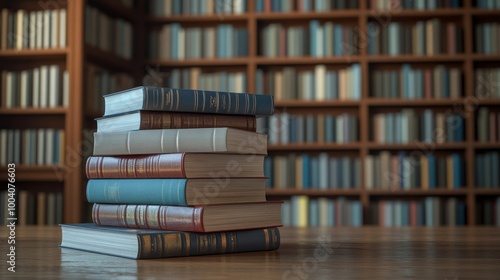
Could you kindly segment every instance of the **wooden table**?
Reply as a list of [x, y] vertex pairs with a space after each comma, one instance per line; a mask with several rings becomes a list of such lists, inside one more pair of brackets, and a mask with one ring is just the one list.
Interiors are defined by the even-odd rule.
[[148, 260], [133, 260], [72, 250], [58, 247], [61, 233], [59, 227], [17, 227], [16, 232], [16, 273], [7, 271], [7, 262], [8, 246], [6, 237], [8, 233], [5, 226], [1, 229], [0, 260], [0, 279], [9, 279], [13, 278], [26, 279], [40, 278], [53, 279], [61, 278], [112, 279], [167, 279], [292, 279], [296, 280], [315, 279], [444, 279], [500, 279], [500, 228], [385, 228], [375, 227], [353, 228], [282, 228], [282, 245], [278, 251]]

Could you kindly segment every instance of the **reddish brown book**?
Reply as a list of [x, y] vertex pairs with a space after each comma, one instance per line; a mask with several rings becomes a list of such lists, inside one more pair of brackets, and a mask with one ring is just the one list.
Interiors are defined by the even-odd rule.
[[281, 202], [264, 202], [262, 203], [252, 203], [196, 206], [190, 207], [159, 205], [106, 204], [94, 204], [92, 212], [92, 217], [93, 221], [96, 225], [125, 227], [130, 228], [140, 228], [181, 231], [198, 232], [211, 232], [273, 227], [282, 225], [281, 220]]
[[232, 154], [202, 153], [173, 153], [171, 154], [139, 155], [131, 156], [95, 156], [87, 158], [86, 167], [86, 174], [89, 179], [100, 178], [208, 178], [221, 177], [225, 178], [264, 177], [264, 155]]
[[226, 127], [256, 132], [256, 116], [240, 115], [206, 114], [196, 113], [182, 113], [151, 111], [136, 111], [118, 115], [108, 116], [96, 119], [98, 132], [107, 132], [137, 130], [164, 129], [199, 128]]

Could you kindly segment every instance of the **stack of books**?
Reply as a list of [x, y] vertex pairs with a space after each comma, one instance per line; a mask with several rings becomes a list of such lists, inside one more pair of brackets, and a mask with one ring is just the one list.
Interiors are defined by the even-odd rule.
[[279, 248], [280, 236], [277, 227], [281, 225], [281, 202], [267, 202], [265, 195], [264, 158], [267, 153], [267, 135], [256, 133], [256, 117], [272, 115], [274, 106], [272, 96], [238, 93], [195, 90], [184, 90], [142, 86], [104, 96], [105, 115], [97, 120], [97, 131], [94, 135], [94, 153], [86, 162], [86, 173], [89, 180], [87, 187], [87, 200], [93, 204], [92, 214], [93, 224], [62, 225], [62, 247], [77, 249], [132, 258], [155, 258], [237, 252], [272, 250]]

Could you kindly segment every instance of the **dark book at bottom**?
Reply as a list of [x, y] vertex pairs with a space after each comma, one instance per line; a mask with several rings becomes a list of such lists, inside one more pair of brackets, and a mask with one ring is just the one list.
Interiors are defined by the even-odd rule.
[[62, 236], [61, 247], [86, 251], [135, 259], [161, 258], [229, 253], [277, 250], [280, 245], [280, 233], [277, 227], [270, 228], [247, 230], [206, 233], [201, 233], [174, 231], [169, 231], [100, 226], [91, 223], [87, 224], [61, 224]]

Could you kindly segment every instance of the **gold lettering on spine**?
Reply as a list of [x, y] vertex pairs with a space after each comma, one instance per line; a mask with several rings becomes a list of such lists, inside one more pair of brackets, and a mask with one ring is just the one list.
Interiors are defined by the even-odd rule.
[[231, 98], [232, 94], [230, 92], [228, 95], [227, 113], [230, 113], [231, 109]]
[[181, 233], [174, 233], [170, 234], [165, 234], [164, 237], [164, 256], [177, 256], [181, 254], [182, 252], [182, 240], [180, 237]]
[[[183, 234], [184, 234], [185, 243], [184, 250], [185, 255], [190, 255], [191, 246], [190, 239], [191, 234], [186, 232], [182, 233]], [[181, 248], [179, 249], [182, 249], [182, 243], [179, 244], [181, 244]], [[180, 241], [182, 242], [182, 240], [180, 237]]]
[[264, 229], [263, 231], [265, 238], [265, 248], [268, 249], [269, 249], [269, 231], [268, 229]]
[[219, 233], [221, 234], [221, 253], [222, 253], [226, 252], [227, 248], [227, 242], [226, 233], [224, 232]]
[[252, 94], [254, 102], [253, 100], [253, 110], [252, 114], [255, 114], [256, 113], [257, 99], [256, 97], [258, 97], [254, 94]]
[[[136, 161], [136, 166], [135, 177], [143, 177], [140, 175], [144, 175], [145, 171], [145, 158], [138, 158], [134, 161]], [[135, 160], [130, 160], [133, 161]]]
[[176, 100], [177, 98], [176, 103], [176, 111], [180, 110], [179, 109], [180, 95], [178, 90], [176, 90]]
[[235, 95], [235, 107], [234, 112], [237, 113], [238, 113], [239, 109], [239, 97]]
[[158, 207], [152, 206], [147, 206], [145, 209], [146, 213], [145, 214], [145, 227], [154, 229], [158, 229], [159, 228], [158, 215]]
[[202, 91], [202, 95], [203, 103], [201, 112], [205, 112], [206, 96], [206, 92], [204, 91]]
[[149, 235], [142, 235], [141, 238], [142, 236], [141, 248], [143, 252], [139, 252], [145, 255], [150, 256], [152, 253], [152, 247], [151, 236]]
[[144, 87], [145, 98], [143, 99], [145, 99], [144, 102], [145, 102], [144, 107], [147, 108], [148, 108], [149, 104], [149, 89], [148, 87]]
[[229, 244], [229, 250], [227, 251], [231, 252], [234, 252], [236, 248], [236, 242], [237, 244], [236, 235], [234, 232], [230, 232], [228, 233], [229, 235], [229, 241], [228, 246]]
[[200, 235], [198, 241], [199, 239], [199, 253], [206, 253], [208, 249], [208, 239], [207, 235]]
[[160, 106], [161, 97], [160, 95], [162, 94], [158, 88], [154, 88], [153, 90], [152, 88], [152, 104], [154, 109], [159, 108]]
[[161, 127], [165, 129], [170, 129], [174, 127], [172, 127], [171, 114], [161, 114], [162, 118], [162, 125]]
[[127, 159], [129, 158], [125, 159], [124, 159], [126, 163], [126, 169], [127, 177], [136, 177], [136, 175], [134, 169], [134, 160], [132, 159]]
[[194, 105], [193, 112], [196, 112], [197, 111], [198, 103], [198, 92], [199, 91], [195, 90], [193, 92], [194, 101], [193, 103]]
[[136, 207], [133, 205], [124, 205], [124, 215], [121, 216], [125, 219], [123, 219], [123, 223], [122, 226], [135, 227], [137, 227], [136, 216]]

